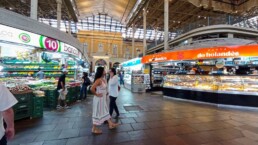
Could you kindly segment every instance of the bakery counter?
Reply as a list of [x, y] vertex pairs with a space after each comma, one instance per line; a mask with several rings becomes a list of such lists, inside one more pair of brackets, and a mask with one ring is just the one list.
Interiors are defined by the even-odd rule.
[[241, 106], [254, 107], [258, 107], [258, 76], [223, 76], [201, 75], [167, 75], [164, 80], [163, 92], [164, 96], [196, 101], [204, 102], [216, 104], [231, 105]]

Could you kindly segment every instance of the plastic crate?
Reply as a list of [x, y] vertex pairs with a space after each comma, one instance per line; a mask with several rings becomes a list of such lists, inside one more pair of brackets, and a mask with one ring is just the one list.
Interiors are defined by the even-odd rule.
[[30, 109], [21, 109], [19, 110], [14, 110], [14, 120], [17, 120], [30, 117], [31, 115]]
[[13, 106], [14, 111], [15, 110], [26, 109], [30, 109], [31, 108], [31, 104], [29, 103], [17, 103], [17, 104]]
[[33, 97], [33, 101], [34, 105], [39, 104], [43, 104], [43, 101], [45, 97]]
[[27, 103], [31, 102], [31, 100], [33, 96], [33, 94], [31, 93], [27, 93], [25, 94], [14, 94], [15, 98], [17, 99], [18, 103]]
[[36, 118], [43, 117], [43, 110], [34, 110], [31, 116], [32, 118]]

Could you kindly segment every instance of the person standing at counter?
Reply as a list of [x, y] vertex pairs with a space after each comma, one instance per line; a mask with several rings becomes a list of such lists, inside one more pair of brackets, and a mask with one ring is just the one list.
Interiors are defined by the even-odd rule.
[[124, 73], [123, 72], [119, 72], [120, 85], [124, 85]]
[[62, 109], [63, 107], [61, 106], [61, 102], [65, 103], [64, 104], [64, 108], [67, 109], [70, 107], [68, 106], [67, 105], [66, 100], [67, 90], [65, 84], [65, 79], [68, 72], [68, 70], [66, 69], [61, 70], [63, 71], [63, 73], [59, 78], [57, 88], [57, 90], [59, 94], [58, 100], [58, 104], [56, 108], [58, 109]]
[[45, 78], [45, 74], [44, 73], [41, 69], [42, 68], [37, 69], [40, 71], [37, 73], [36, 72], [36, 77], [40, 79], [38, 80], [41, 80]]
[[[7, 145], [7, 140], [11, 139], [13, 138], [15, 134], [14, 123], [14, 113], [12, 107], [13, 106], [18, 102], [12, 94], [4, 85], [0, 84], [0, 121], [0, 145]], [[4, 120], [6, 124], [6, 129], [4, 129], [3, 122]]]
[[87, 97], [87, 88], [91, 83], [90, 79], [88, 77], [88, 73], [84, 72], [83, 73], [82, 82], [82, 86], [80, 92], [80, 97], [78, 101], [79, 103], [81, 100], [85, 100]]

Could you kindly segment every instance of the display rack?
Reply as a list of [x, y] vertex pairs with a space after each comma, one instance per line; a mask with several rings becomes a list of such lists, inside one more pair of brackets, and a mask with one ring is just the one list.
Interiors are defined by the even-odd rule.
[[[1, 71], [1, 75], [5, 76], [6, 77], [22, 77], [33, 76], [37, 73], [39, 68], [44, 72], [46, 78], [47, 77], [59, 77], [62, 73], [61, 66], [57, 63], [40, 63], [16, 62], [18, 63], [10, 62], [6, 62], [1, 65], [3, 65], [3, 69]], [[68, 72], [67, 77], [74, 77], [76, 69], [75, 68], [73, 63], [69, 63], [67, 67]]]
[[251, 75], [249, 76], [242, 76], [230, 75], [224, 76], [202, 75], [167, 75], [164, 80], [163, 92], [165, 96], [175, 97], [178, 98], [187, 99], [206, 102], [220, 104], [232, 105], [247, 106], [258, 107], [258, 76]]
[[131, 82], [132, 82], [131, 87], [132, 92], [143, 92], [147, 91], [144, 89], [146, 88], [145, 85], [144, 81], [145, 75], [143, 74], [137, 74], [133, 73], [131, 79], [132, 79]]

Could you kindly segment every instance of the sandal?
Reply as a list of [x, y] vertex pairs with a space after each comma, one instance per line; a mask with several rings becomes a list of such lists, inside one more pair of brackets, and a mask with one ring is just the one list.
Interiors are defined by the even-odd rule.
[[119, 125], [117, 124], [111, 124], [113, 125], [109, 125], [109, 129], [114, 129]]
[[99, 129], [94, 129], [96, 130], [92, 129], [92, 134], [102, 134], [102, 131]]

